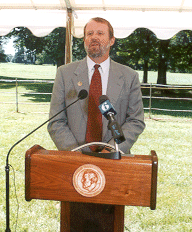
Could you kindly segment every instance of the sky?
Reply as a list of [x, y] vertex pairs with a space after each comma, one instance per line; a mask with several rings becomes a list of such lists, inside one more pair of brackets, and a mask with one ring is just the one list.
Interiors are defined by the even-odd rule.
[[11, 38], [8, 43], [3, 45], [3, 48], [5, 52], [5, 54], [9, 54], [14, 55], [15, 54], [15, 50], [13, 46], [13, 41]]

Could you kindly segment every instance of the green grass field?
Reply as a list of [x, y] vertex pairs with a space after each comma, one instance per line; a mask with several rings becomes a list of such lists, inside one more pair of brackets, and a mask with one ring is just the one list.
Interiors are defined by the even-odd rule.
[[[137, 154], [148, 155], [151, 150], [155, 150], [158, 156], [159, 161], [158, 182], [157, 205], [156, 210], [152, 211], [148, 208], [138, 207], [126, 206], [125, 219], [125, 231], [147, 231], [168, 231], [177, 232], [184, 231], [191, 231], [192, 227], [192, 171], [191, 167], [192, 163], [191, 159], [192, 151], [191, 136], [192, 138], [192, 122], [190, 118], [177, 118], [169, 116], [161, 116], [161, 120], [154, 120], [146, 118], [146, 129], [135, 144], [132, 150], [132, 154]], [[26, 151], [36, 143], [47, 149], [56, 149], [48, 134], [45, 126], [20, 144], [13, 150], [10, 156], [9, 162], [14, 167], [16, 175], [16, 185], [19, 204], [19, 214], [17, 231], [58, 231], [59, 223], [59, 202], [47, 201], [33, 200], [30, 202], [25, 202], [24, 189], [24, 159]], [[2, 197], [0, 199], [0, 231], [4, 231], [5, 227], [5, 171], [4, 171], [7, 152], [13, 144], [48, 118], [48, 114], [37, 114], [31, 113], [31, 109], [26, 109], [26, 112], [20, 113], [16, 113], [14, 107], [9, 105], [1, 105], [0, 122], [1, 127], [0, 132], [1, 143], [0, 150], [0, 174], [1, 178], [0, 187], [0, 193]], [[14, 230], [17, 208], [13, 182], [13, 172], [11, 168], [10, 177], [10, 190], [11, 228]], [[33, 106], [34, 110], [37, 111], [39, 106]], [[152, 117], [158, 118], [157, 114]], [[46, 106], [48, 112], [49, 106]]]
[[[156, 210], [152, 211], [148, 208], [140, 207], [126, 206], [125, 217], [125, 232], [192, 232], [192, 161], [191, 157], [192, 153], [192, 121], [191, 116], [184, 115], [180, 117], [162, 114], [156, 114], [153, 112], [152, 119], [148, 119], [148, 112], [145, 115], [146, 128], [132, 148], [132, 154], [148, 155], [151, 150], [155, 150], [159, 160], [157, 202], [157, 206]], [[59, 202], [34, 200], [30, 202], [25, 202], [24, 176], [25, 152], [36, 143], [47, 149], [56, 149], [47, 132], [46, 126], [44, 126], [13, 149], [8, 162], [13, 166], [15, 173], [16, 186], [19, 205], [19, 211], [17, 231], [36, 232], [59, 231]], [[10, 148], [13, 144], [42, 123], [48, 118], [50, 96], [40, 98], [34, 95], [21, 94], [19, 96], [20, 100], [30, 103], [43, 103], [46, 105], [19, 105], [19, 114], [15, 110], [15, 104], [1, 104], [0, 117], [0, 195], [0, 232], [5, 230], [5, 174], [6, 156]], [[0, 70], [0, 74], [1, 78], [13, 78], [17, 75], [18, 78], [44, 79], [54, 79], [56, 67], [52, 66], [38, 66], [7, 64], [0, 64], [0, 68], [5, 68]], [[17, 214], [17, 201], [15, 196], [13, 172], [11, 168], [10, 177], [10, 208], [11, 230], [15, 232], [15, 226]], [[10, 84], [0, 84], [0, 102], [5, 101], [15, 101], [14, 97], [7, 93], [15, 91], [15, 86]], [[19, 91], [24, 92], [41, 90], [40, 86], [21, 85]], [[49, 85], [43, 87], [43, 92], [52, 89]], [[190, 83], [184, 83], [189, 85]]]
[[[56, 66], [48, 65], [28, 65], [20, 64], [4, 63], [0, 63], [0, 79], [11, 80], [15, 80], [16, 78], [19, 80], [54, 80], [56, 72]], [[43, 103], [45, 104], [50, 102], [51, 95], [53, 83], [38, 83], [18, 82], [18, 93], [19, 111], [22, 112], [25, 107], [24, 103]], [[152, 99], [152, 108], [174, 109], [177, 110], [191, 110], [192, 106], [191, 101], [177, 100], [170, 100]], [[153, 97], [163, 97], [192, 98], [192, 89], [170, 89], [166, 90], [156, 89], [152, 89]], [[0, 102], [9, 103], [16, 103], [15, 83], [10, 83], [0, 82]], [[179, 85], [185, 85], [192, 86], [192, 74], [172, 73], [167, 73], [167, 79], [168, 84]], [[185, 116], [190, 117], [192, 113], [175, 112], [171, 112], [167, 111], [166, 114], [173, 116]], [[149, 83], [156, 83], [157, 79], [157, 72], [153, 72], [149, 71]], [[142, 90], [143, 96], [149, 96], [149, 90], [144, 87]], [[149, 99], [143, 99], [145, 109], [149, 107]], [[142, 77], [143, 73], [139, 70], [140, 81], [142, 81]], [[165, 114], [165, 112], [156, 111], [151, 113]], [[31, 93], [47, 93], [46, 95], [40, 94], [33, 94]]]
[[[5, 77], [27, 79], [54, 79], [55, 77], [56, 70], [56, 66], [48, 65], [26, 65], [22, 64], [6, 63], [0, 63], [0, 77]], [[192, 72], [191, 74], [173, 73], [167, 72], [167, 84], [184, 85], [192, 85]], [[157, 72], [152, 71], [148, 71], [148, 83], [157, 83]], [[138, 71], [140, 79], [141, 83], [142, 81], [143, 75], [143, 71]]]
[[10, 78], [17, 78], [15, 77], [22, 79], [54, 79], [55, 77], [57, 67], [56, 66], [48, 65], [30, 65], [11, 63], [0, 63], [0, 77], [3, 78], [3, 77]]

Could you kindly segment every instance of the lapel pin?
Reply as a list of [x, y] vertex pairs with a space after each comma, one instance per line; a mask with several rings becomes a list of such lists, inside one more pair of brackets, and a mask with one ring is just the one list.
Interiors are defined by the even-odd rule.
[[82, 86], [82, 82], [80, 81], [76, 84], [78, 84], [78, 86]]

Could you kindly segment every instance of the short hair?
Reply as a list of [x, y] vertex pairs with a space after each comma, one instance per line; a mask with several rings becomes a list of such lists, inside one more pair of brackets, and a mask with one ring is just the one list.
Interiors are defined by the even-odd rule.
[[85, 25], [84, 30], [84, 36], [85, 38], [85, 33], [87, 25], [90, 21], [94, 21], [100, 23], [106, 24], [108, 26], [109, 32], [109, 37], [110, 39], [114, 37], [114, 31], [112, 26], [106, 19], [98, 17], [97, 17], [90, 19], [88, 23]]

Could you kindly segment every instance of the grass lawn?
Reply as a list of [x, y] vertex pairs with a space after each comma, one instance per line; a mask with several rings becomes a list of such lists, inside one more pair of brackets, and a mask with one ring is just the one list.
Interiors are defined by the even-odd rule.
[[[151, 119], [148, 118], [148, 113], [145, 114], [146, 128], [132, 148], [132, 154], [148, 155], [151, 150], [155, 150], [159, 160], [157, 202], [157, 206], [156, 210], [152, 211], [148, 208], [140, 207], [126, 206], [125, 215], [125, 232], [187, 232], [192, 231], [192, 163], [191, 154], [192, 156], [192, 117], [184, 114], [181, 118], [173, 115], [153, 114]], [[13, 149], [8, 162], [14, 167], [17, 193], [19, 205], [19, 213], [17, 231], [36, 232], [58, 231], [59, 227], [59, 202], [34, 200], [30, 202], [25, 202], [24, 173], [25, 152], [36, 143], [47, 149], [56, 149], [47, 132], [46, 126], [44, 126]], [[6, 155], [12, 145], [46, 120], [48, 116], [50, 96], [38, 97], [34, 95], [21, 94], [19, 96], [20, 100], [30, 103], [42, 103], [46, 105], [19, 105], [19, 114], [15, 110], [15, 104], [1, 104], [0, 117], [0, 194], [0, 232], [5, 230], [5, 175]], [[20, 73], [17, 65], [11, 63], [11, 67], [6, 64], [0, 64], [0, 74], [1, 78], [15, 78], [15, 74], [18, 78], [45, 79], [54, 79], [56, 67], [52, 66], [40, 66], [20, 65], [24, 69]], [[11, 167], [10, 176], [10, 210], [11, 230], [15, 232], [15, 226], [17, 214], [17, 202], [14, 189], [14, 175]], [[0, 83], [0, 101], [15, 101], [14, 96], [8, 93], [15, 91], [15, 86], [10, 84], [5, 85]], [[40, 90], [49, 92], [52, 87], [48, 85], [40, 88], [38, 84], [32, 87], [28, 85], [19, 85], [19, 92], [28, 92]], [[11, 68], [15, 67], [15, 71]]]
[[[167, 72], [167, 84], [170, 85], [192, 85], [192, 73], [173, 73]], [[148, 83], [153, 83], [153, 84], [157, 83], [157, 72], [153, 71], [149, 71], [148, 74]], [[140, 80], [141, 83], [143, 79], [143, 71], [138, 71]]]
[[[179, 231], [191, 231], [192, 227], [192, 171], [191, 167], [192, 163], [191, 158], [192, 152], [191, 136], [192, 138], [192, 122], [190, 118], [177, 118], [169, 116], [161, 116], [161, 120], [154, 120], [146, 118], [146, 128], [143, 134], [139, 138], [132, 149], [132, 153], [137, 154], [148, 155], [151, 150], [156, 150], [159, 160], [158, 182], [157, 205], [157, 209], [152, 212], [149, 208], [126, 206], [125, 219], [125, 231], [156, 231]], [[16, 185], [19, 204], [19, 214], [17, 231], [57, 231], [59, 227], [59, 202], [47, 201], [33, 200], [30, 202], [25, 202], [24, 191], [24, 159], [26, 151], [36, 143], [47, 149], [56, 149], [46, 130], [45, 125], [41, 129], [14, 148], [9, 159], [10, 164], [14, 167], [16, 175]], [[1, 124], [0, 135], [1, 143], [0, 150], [1, 154], [0, 159], [0, 174], [1, 178], [0, 187], [0, 193], [2, 197], [0, 199], [0, 231], [4, 231], [5, 227], [5, 172], [4, 170], [7, 152], [14, 143], [47, 119], [48, 114], [39, 114], [31, 113], [31, 109], [26, 109], [26, 112], [20, 113], [16, 113], [13, 106], [7, 105], [2, 105], [0, 115], [0, 126]], [[11, 220], [11, 228], [14, 229], [17, 209], [17, 204], [15, 196], [13, 180], [13, 172], [11, 168], [10, 177], [10, 198]], [[40, 111], [36, 105], [32, 107], [34, 111]], [[159, 115], [152, 115], [157, 119]], [[45, 106], [48, 111], [49, 106]]]
[[[8, 63], [0, 63], [0, 79], [14, 80], [18, 77], [18, 80], [54, 80], [56, 72], [56, 66], [48, 65], [31, 65]], [[18, 82], [18, 93], [19, 110], [22, 111], [25, 106], [23, 103], [29, 103], [30, 100], [32, 104], [33, 103], [49, 103], [50, 101], [53, 83], [38, 83]], [[172, 100], [152, 99], [152, 108], [170, 109], [181, 110], [191, 110], [192, 106], [191, 101], [177, 100]], [[165, 91], [160, 89], [152, 89], [152, 97], [163, 97], [186, 98], [192, 98], [192, 89], [166, 89]], [[16, 101], [15, 86], [15, 82], [11, 83], [0, 82], [0, 102], [10, 103], [10, 102], [14, 104]], [[167, 73], [167, 79], [168, 84], [179, 85], [185, 85], [192, 86], [192, 74], [172, 73]], [[149, 83], [156, 83], [157, 79], [157, 72], [149, 71]], [[178, 116], [191, 116], [191, 113], [173, 112], [166, 112], [167, 115]], [[150, 91], [148, 87], [144, 87], [142, 90], [143, 96], [149, 96], [149, 91]], [[149, 107], [149, 99], [143, 99], [145, 109]], [[139, 71], [140, 82], [142, 80], [143, 72]], [[40, 94], [32, 94], [35, 93], [46, 93], [46, 95]], [[157, 114], [163, 114], [160, 110]]]
[[[55, 78], [56, 70], [56, 66], [48, 65], [27, 65], [23, 64], [7, 63], [0, 63], [0, 77], [4, 77], [28, 79], [53, 79]], [[167, 84], [184, 85], [192, 85], [192, 74], [174, 73], [167, 72]], [[157, 72], [152, 71], [148, 71], [148, 83], [157, 83]], [[138, 71], [140, 80], [140, 82], [142, 82], [143, 76], [143, 71]]]
[[3, 78], [3, 77], [16, 78], [16, 77], [22, 79], [54, 79], [55, 77], [57, 67], [52, 65], [30, 65], [11, 63], [0, 63], [0, 77]]

